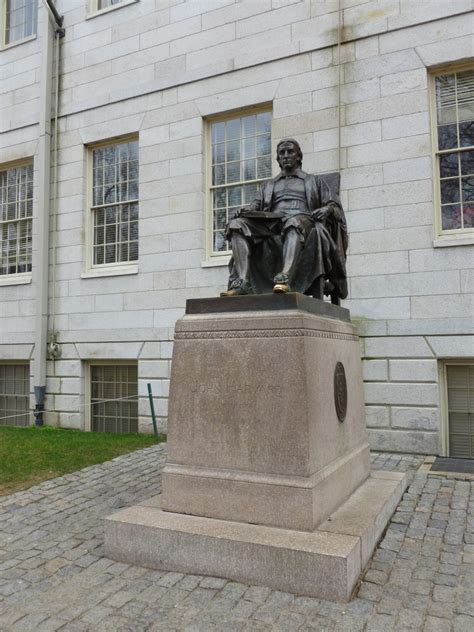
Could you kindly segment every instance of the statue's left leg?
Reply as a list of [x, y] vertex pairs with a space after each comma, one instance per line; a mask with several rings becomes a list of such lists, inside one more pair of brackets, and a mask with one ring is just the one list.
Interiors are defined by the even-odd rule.
[[289, 282], [293, 274], [301, 251], [303, 246], [301, 236], [295, 227], [291, 227], [285, 231], [283, 242], [283, 265], [281, 273], [275, 276], [274, 281], [275, 283], [273, 291], [277, 293], [285, 293], [291, 291]]

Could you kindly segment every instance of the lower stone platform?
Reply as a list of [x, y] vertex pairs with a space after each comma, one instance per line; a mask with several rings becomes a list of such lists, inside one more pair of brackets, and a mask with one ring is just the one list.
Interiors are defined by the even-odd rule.
[[122, 510], [106, 519], [105, 538], [105, 554], [115, 560], [156, 569], [223, 577], [246, 583], [264, 585], [279, 590], [336, 601], [348, 601], [408, 483], [406, 474], [387, 472], [373, 472], [345, 503], [314, 531], [308, 532], [168, 512], [161, 510], [161, 495], [138, 505]]

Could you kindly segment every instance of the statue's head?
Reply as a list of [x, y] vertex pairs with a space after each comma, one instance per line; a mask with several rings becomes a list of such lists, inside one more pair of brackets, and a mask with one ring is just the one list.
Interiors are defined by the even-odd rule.
[[299, 144], [295, 139], [291, 138], [283, 138], [278, 142], [276, 150], [276, 159], [281, 169], [283, 169], [282, 158], [281, 153], [282, 149], [288, 146], [292, 146], [295, 153], [296, 154], [297, 166], [300, 167], [302, 166], [303, 153]]

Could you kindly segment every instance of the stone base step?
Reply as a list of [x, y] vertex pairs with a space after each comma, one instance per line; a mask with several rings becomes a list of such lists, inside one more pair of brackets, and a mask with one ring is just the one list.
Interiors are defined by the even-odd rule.
[[105, 538], [105, 552], [109, 558], [122, 562], [163, 570], [222, 577], [246, 583], [263, 585], [279, 590], [335, 601], [348, 601], [408, 483], [406, 474], [387, 472], [374, 472], [333, 515], [315, 531], [307, 532], [200, 517], [163, 511], [160, 507], [160, 496], [120, 511], [106, 519]]

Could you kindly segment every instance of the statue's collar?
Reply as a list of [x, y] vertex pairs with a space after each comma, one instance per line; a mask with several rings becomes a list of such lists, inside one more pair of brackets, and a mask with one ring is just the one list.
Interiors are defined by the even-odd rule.
[[293, 173], [288, 175], [288, 176], [282, 171], [276, 176], [275, 181], [286, 177], [297, 177], [304, 180], [307, 174], [301, 170], [299, 169]]

